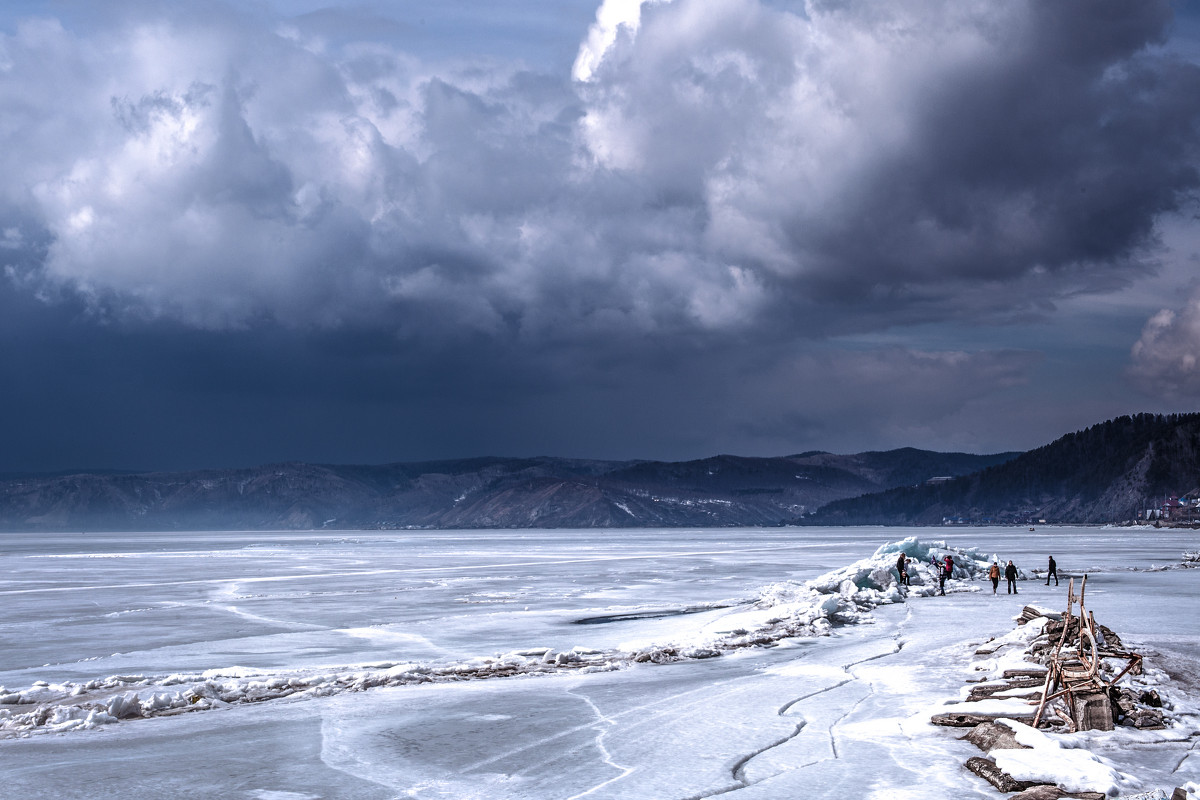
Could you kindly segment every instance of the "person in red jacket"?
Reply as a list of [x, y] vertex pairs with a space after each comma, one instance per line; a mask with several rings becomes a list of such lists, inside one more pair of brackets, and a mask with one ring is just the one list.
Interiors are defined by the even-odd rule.
[[943, 562], [943, 566], [939, 576], [939, 589], [941, 595], [945, 595], [945, 581], [952, 576], [953, 570], [953, 560], [951, 555], [945, 555]]

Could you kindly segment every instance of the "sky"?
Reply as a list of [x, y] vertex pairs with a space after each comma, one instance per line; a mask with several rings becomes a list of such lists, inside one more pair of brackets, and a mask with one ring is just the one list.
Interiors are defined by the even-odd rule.
[[663, 459], [919, 448], [980, 453], [1028, 449], [1123, 413], [1197, 411], [1200, 394], [1200, 208], [1200, 2], [900, 0], [691, 0], [295, 1], [15, 0], [0, 6], [0, 472], [200, 469], [284, 462], [381, 463], [488, 455]]

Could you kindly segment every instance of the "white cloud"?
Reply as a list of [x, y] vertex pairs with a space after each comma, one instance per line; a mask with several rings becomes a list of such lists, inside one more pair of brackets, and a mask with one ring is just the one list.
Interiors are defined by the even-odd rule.
[[1148, 320], [1138, 341], [1132, 349], [1131, 376], [1139, 388], [1147, 394], [1174, 400], [1200, 398], [1200, 292], [1195, 292], [1180, 309], [1162, 309]]
[[586, 39], [581, 45], [572, 69], [572, 76], [575, 80], [584, 82], [591, 81], [607, 53], [616, 42], [623, 29], [630, 36], [635, 35], [640, 25], [642, 7], [648, 2], [671, 2], [671, 0], [603, 0], [597, 12], [595, 22], [590, 26]]
[[122, 18], [92, 32], [34, 20], [0, 39], [0, 169], [0, 227], [7, 243], [50, 241], [44, 255], [20, 260], [21, 285], [68, 287], [118, 315], [173, 318], [201, 328], [236, 328], [266, 319], [297, 327], [361, 325], [435, 337], [461, 329], [528, 342], [602, 337], [630, 330], [667, 336], [760, 330], [765, 338], [879, 328], [915, 321], [1004, 317], [1064, 295], [1115, 286], [1140, 265], [1157, 217], [1194, 188], [1195, 75], [1143, 52], [1166, 25], [1165, 6], [1147, 2], [1084, 25], [1083, 6], [923, 0], [889, 3], [808, 3], [804, 14], [752, 0], [604, 0], [580, 50], [573, 77], [541, 75], [492, 60], [426, 64], [393, 44], [328, 39], [217, 4], [195, 15], [167, 3], [146, 19]]

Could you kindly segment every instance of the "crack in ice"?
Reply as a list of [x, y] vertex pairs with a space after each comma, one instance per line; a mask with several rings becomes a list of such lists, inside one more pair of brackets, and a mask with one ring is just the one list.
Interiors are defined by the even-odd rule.
[[[566, 800], [575, 800], [589, 795], [604, 787], [623, 779], [633, 772], [637, 768], [624, 766], [616, 763], [604, 743], [604, 739], [611, 728], [597, 728], [595, 745], [604, 763], [618, 770], [621, 774], [600, 783], [585, 791], [575, 794]], [[617, 721], [603, 713], [590, 698], [568, 689], [565, 693], [582, 700], [591, 708], [599, 723], [616, 726]]]
[[745, 768], [750, 761], [767, 752], [783, 745], [797, 737], [807, 725], [807, 720], [801, 720], [791, 734], [745, 756], [735, 764], [732, 770], [732, 777], [746, 787], [750, 786], [751, 782], [746, 779]]
[[[532, 749], [538, 749], [549, 743], [595, 726], [593, 721], [566, 728], [555, 734], [473, 763], [463, 768], [464, 772], [474, 771], [499, 761], [507, 759]], [[683, 707], [678, 701], [689, 696], [706, 692], [707, 687], [688, 690], [630, 708], [612, 715], [605, 715], [605, 719], [614, 723], [624, 717], [635, 714], [644, 719], [647, 712], [660, 706], [668, 705], [673, 709]], [[721, 686], [749, 679], [743, 677], [716, 682], [711, 686]]]

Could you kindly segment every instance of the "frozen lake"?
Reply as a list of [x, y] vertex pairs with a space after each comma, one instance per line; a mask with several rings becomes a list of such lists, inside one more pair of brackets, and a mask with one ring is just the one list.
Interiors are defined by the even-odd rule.
[[[64, 714], [31, 731], [13, 723], [21, 705], [1, 705], [0, 780], [4, 796], [28, 798], [248, 798], [259, 800], [338, 798], [697, 798], [725, 794], [741, 798], [999, 796], [960, 765], [976, 751], [953, 730], [927, 725], [932, 707], [958, 698], [976, 644], [1009, 632], [1024, 603], [1065, 608], [1066, 576], [1089, 573], [1087, 604], [1096, 617], [1173, 678], [1172, 692], [1200, 695], [1200, 571], [1173, 567], [1199, 542], [1195, 532], [1080, 528], [774, 529], [68, 534], [0, 534], [0, 696], [41, 693], [73, 713], [133, 692], [164, 715], [87, 725]], [[978, 549], [1031, 571], [1053, 554], [1064, 578], [1060, 587], [1022, 580], [1019, 596], [992, 595], [990, 583], [962, 581], [945, 597], [915, 597], [871, 611], [869, 624], [838, 625], [829, 636], [778, 636], [767, 646], [739, 646], [762, 625], [780, 625], [778, 609], [806, 582], [908, 536]], [[1200, 780], [1191, 733], [1175, 744], [1144, 744], [1114, 736], [1091, 744], [1133, 778], [1140, 792]], [[669, 663], [637, 663], [631, 655], [665, 651], [686, 657]], [[261, 689], [274, 699], [224, 704], [232, 685], [248, 699]], [[520, 674], [485, 680], [501, 657]], [[206, 711], [178, 709], [182, 696]], [[210, 694], [186, 688], [207, 680]]]

